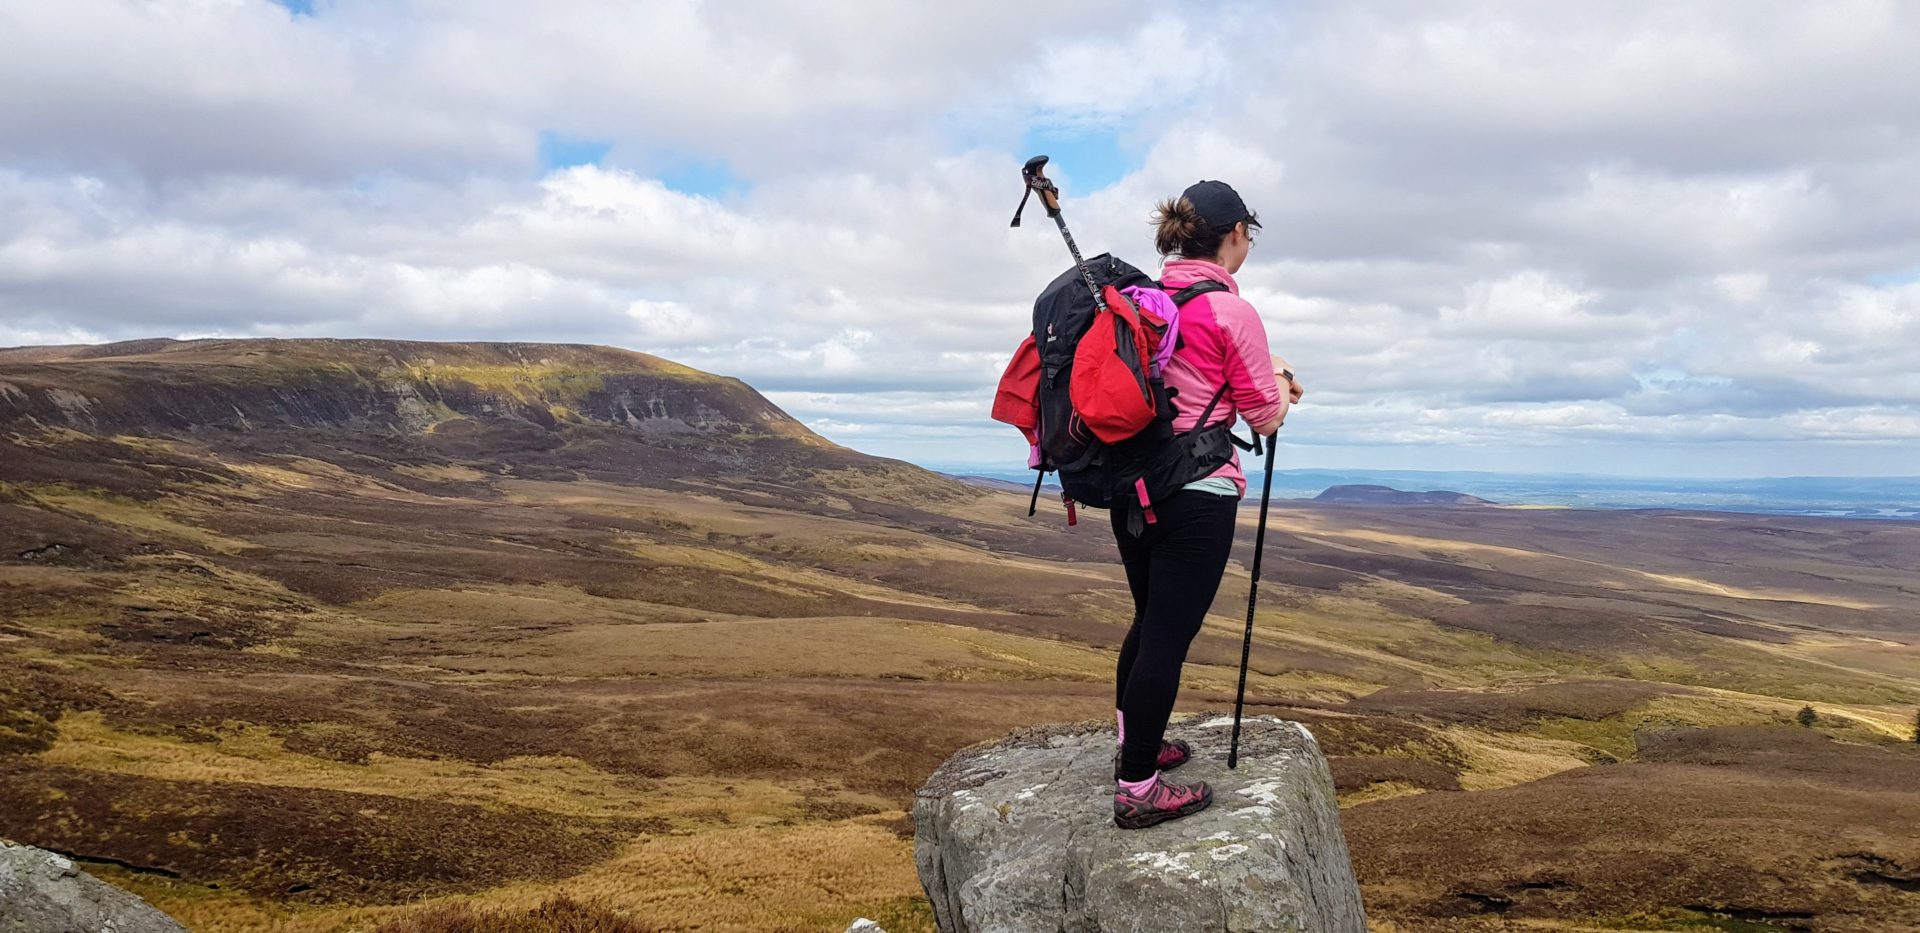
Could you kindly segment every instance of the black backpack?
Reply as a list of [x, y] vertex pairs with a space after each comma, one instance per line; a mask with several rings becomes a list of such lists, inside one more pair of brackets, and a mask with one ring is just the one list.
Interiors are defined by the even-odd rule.
[[[1063, 272], [1042, 291], [1034, 304], [1033, 333], [1041, 367], [1038, 390], [1040, 463], [1028, 514], [1035, 514], [1039, 490], [1047, 472], [1059, 472], [1070, 525], [1076, 523], [1075, 503], [1097, 508], [1128, 508], [1128, 529], [1136, 535], [1156, 520], [1152, 505], [1193, 481], [1209, 475], [1231, 459], [1233, 445], [1258, 453], [1257, 438], [1251, 445], [1230, 434], [1231, 419], [1212, 426], [1207, 423], [1225, 391], [1224, 385], [1206, 404], [1194, 430], [1176, 435], [1173, 430], [1177, 390], [1167, 390], [1158, 374], [1142, 373], [1154, 400], [1155, 418], [1137, 434], [1112, 444], [1101, 440], [1082, 424], [1069, 400], [1075, 352], [1097, 314], [1094, 298], [1077, 265]], [[1085, 269], [1095, 288], [1161, 287], [1137, 268], [1106, 253], [1087, 260]], [[1177, 306], [1208, 292], [1227, 289], [1222, 283], [1205, 279], [1170, 296]], [[1132, 360], [1123, 342], [1122, 356]]]

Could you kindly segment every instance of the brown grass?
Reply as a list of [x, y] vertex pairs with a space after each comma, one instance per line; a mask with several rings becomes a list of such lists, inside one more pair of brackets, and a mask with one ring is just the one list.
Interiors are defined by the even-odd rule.
[[[700, 931], [839, 930], [862, 914], [897, 932], [932, 928], [913, 875], [906, 807], [914, 789], [953, 749], [1029, 724], [1106, 715], [1111, 661], [1131, 612], [1101, 515], [1070, 531], [1013, 495], [977, 493], [898, 465], [877, 464], [805, 437], [675, 437], [592, 422], [605, 396], [562, 366], [455, 356], [434, 365], [433, 385], [538, 407], [519, 421], [460, 414], [419, 433], [352, 430], [198, 432], [168, 439], [41, 431], [0, 448], [0, 833], [179, 876], [102, 867], [199, 930], [547, 929], [622, 923]], [[1714, 910], [1812, 912], [1836, 929], [1889, 900], [1917, 864], [1898, 834], [1913, 823], [1903, 791], [1847, 783], [1896, 768], [1856, 750], [1895, 739], [1920, 698], [1920, 602], [1902, 569], [1920, 558], [1920, 536], [1893, 526], [1553, 511], [1282, 508], [1272, 524], [1249, 685], [1251, 707], [1308, 721], [1328, 753], [1380, 929], [1478, 929], [1715, 922]], [[1190, 656], [1182, 702], [1187, 709], [1231, 703], [1248, 577], [1235, 565]], [[1779, 723], [1810, 701], [1822, 718], [1800, 746], [1686, 737], [1688, 727]]]
[[466, 904], [446, 904], [415, 912], [380, 924], [373, 933], [660, 933], [663, 928], [636, 920], [608, 908], [583, 904], [563, 895], [544, 902], [530, 910], [478, 909]]
[[1356, 806], [1342, 816], [1371, 910], [1401, 917], [1445, 918], [1495, 912], [1510, 920], [1575, 916], [1623, 917], [1690, 905], [1709, 912], [1776, 918], [1819, 930], [1892, 929], [1920, 923], [1920, 909], [1900, 881], [1920, 866], [1920, 849], [1910, 829], [1920, 817], [1920, 754], [1896, 749], [1841, 745], [1805, 729], [1677, 730], [1640, 762], [1572, 771], [1534, 782], [1481, 793], [1430, 793]]

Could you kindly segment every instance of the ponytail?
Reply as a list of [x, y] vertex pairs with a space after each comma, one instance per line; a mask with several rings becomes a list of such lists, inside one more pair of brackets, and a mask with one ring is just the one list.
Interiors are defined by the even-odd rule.
[[[1156, 248], [1163, 257], [1177, 255], [1182, 258], [1208, 260], [1217, 257], [1226, 235], [1232, 228], [1217, 230], [1211, 228], [1195, 206], [1186, 196], [1164, 200], [1157, 207], [1151, 220], [1156, 227]], [[1250, 229], [1257, 229], [1260, 225], [1256, 217], [1250, 216], [1244, 221]]]

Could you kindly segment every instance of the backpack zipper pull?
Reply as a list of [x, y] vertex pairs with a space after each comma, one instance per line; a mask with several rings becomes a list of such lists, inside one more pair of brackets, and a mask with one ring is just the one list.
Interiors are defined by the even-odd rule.
[[1153, 510], [1149, 494], [1143, 477], [1136, 478], [1135, 488], [1139, 502], [1141, 506], [1146, 523], [1150, 525], [1157, 523], [1157, 518]]
[[1074, 500], [1067, 494], [1063, 492], [1061, 497], [1067, 513], [1067, 525], [1070, 527], [1077, 525], [1077, 513]]

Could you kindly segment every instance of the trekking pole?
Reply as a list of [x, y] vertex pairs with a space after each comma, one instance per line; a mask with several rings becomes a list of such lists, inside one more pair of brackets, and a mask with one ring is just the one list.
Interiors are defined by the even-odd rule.
[[[1250, 575], [1250, 586], [1246, 625], [1236, 698], [1228, 764], [1229, 769], [1236, 769], [1244, 698], [1249, 663], [1258, 585], [1270, 497], [1272, 475], [1274, 470], [1277, 433], [1268, 437], [1260, 512]], [[1254, 434], [1256, 443], [1260, 436]]]
[[1022, 212], [1032, 194], [1039, 193], [1048, 216], [1056, 222], [1070, 252], [1083, 279], [1094, 299], [1096, 308], [1105, 308], [1105, 302], [1063, 218], [1058, 197], [1058, 190], [1051, 180], [1045, 177], [1043, 169], [1050, 158], [1045, 155], [1038, 155], [1029, 159], [1023, 167], [1022, 174], [1026, 189], [1010, 225], [1016, 228], [1020, 226]]

